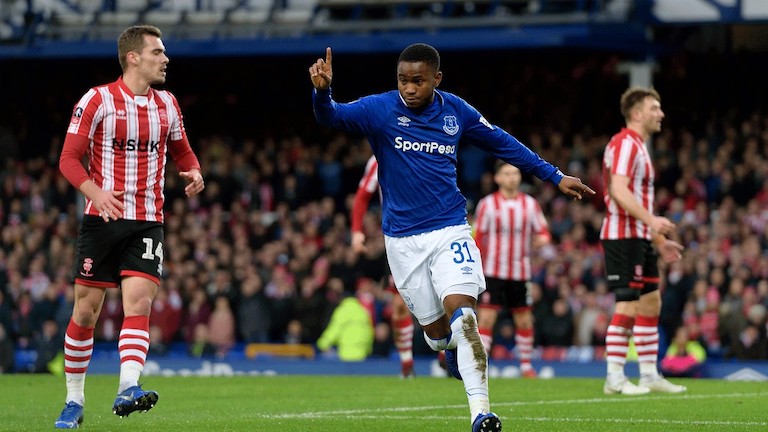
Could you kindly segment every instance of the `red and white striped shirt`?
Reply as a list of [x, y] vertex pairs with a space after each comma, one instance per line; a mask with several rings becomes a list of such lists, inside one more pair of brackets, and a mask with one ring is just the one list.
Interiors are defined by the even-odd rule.
[[[180, 169], [200, 168], [197, 159], [191, 151], [184, 128], [182, 115], [176, 99], [169, 91], [151, 89], [146, 96], [135, 96], [120, 78], [115, 82], [90, 89], [76, 104], [67, 133], [88, 139], [89, 145], [87, 151], [89, 156], [88, 177], [103, 190], [125, 191], [120, 198], [125, 206], [123, 218], [131, 220], [154, 221], [163, 221], [164, 187], [165, 168], [169, 149]], [[85, 214], [99, 216], [89, 199], [85, 208]], [[87, 178], [74, 181], [77, 188]], [[76, 174], [70, 172], [68, 178]]]
[[371, 156], [367, 162], [363, 175], [359, 183], [354, 199], [351, 214], [351, 232], [362, 232], [363, 228], [363, 219], [368, 207], [371, 197], [379, 190], [378, 173], [378, 163], [375, 157]]
[[604, 201], [607, 209], [600, 235], [602, 240], [641, 239], [651, 240], [650, 228], [640, 220], [633, 217], [622, 208], [609, 194], [610, 175], [619, 175], [629, 177], [628, 187], [636, 199], [649, 213], [653, 213], [654, 201], [654, 183], [655, 173], [650, 156], [641, 136], [637, 132], [624, 127], [620, 132], [612, 137], [604, 152], [603, 167]]
[[378, 176], [378, 163], [375, 156], [371, 156], [367, 162], [365, 167], [364, 174], [359, 183], [358, 188], [364, 190], [369, 193], [373, 194], [377, 191], [379, 187]]
[[506, 200], [498, 190], [478, 201], [475, 219], [475, 239], [481, 251], [485, 275], [490, 277], [518, 281], [528, 281], [532, 277], [530, 259], [532, 237], [540, 235], [550, 237], [547, 221], [537, 201], [529, 195], [521, 192], [514, 198]]

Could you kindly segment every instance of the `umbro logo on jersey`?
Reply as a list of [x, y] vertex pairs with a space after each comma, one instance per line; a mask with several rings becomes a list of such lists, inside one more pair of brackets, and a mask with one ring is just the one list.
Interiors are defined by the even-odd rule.
[[398, 125], [408, 127], [410, 122], [412, 120], [405, 116], [401, 116], [397, 118], [398, 122]]

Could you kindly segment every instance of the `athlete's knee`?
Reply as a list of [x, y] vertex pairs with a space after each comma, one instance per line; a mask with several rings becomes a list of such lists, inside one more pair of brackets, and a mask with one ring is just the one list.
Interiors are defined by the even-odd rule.
[[640, 296], [640, 290], [628, 287], [618, 287], [613, 290], [617, 302], [628, 302], [635, 301], [639, 300]]
[[658, 289], [641, 295], [638, 304], [638, 314], [646, 316], [656, 316], [659, 314], [661, 307], [661, 298]]
[[135, 297], [124, 303], [123, 307], [125, 315], [128, 316], [138, 315], [143, 316], [149, 316], [151, 312], [152, 306], [152, 296], [141, 296], [139, 297]]
[[470, 348], [476, 360], [481, 363], [487, 361], [486, 351], [479, 334], [476, 314], [473, 308], [467, 307], [463, 307], [456, 310], [451, 317], [452, 340], [449, 342], [455, 346], [465, 342]]
[[100, 308], [100, 304], [86, 301], [78, 301], [73, 308], [72, 318], [77, 324], [83, 327], [94, 327], [98, 319]]
[[432, 350], [438, 352], [450, 348], [450, 343], [453, 336], [449, 333], [445, 336], [437, 338], [433, 338], [429, 336], [425, 331], [423, 337], [427, 344]]
[[443, 300], [443, 305], [447, 315], [451, 316], [458, 310], [462, 308], [467, 308], [474, 309], [476, 306], [477, 300], [473, 297], [466, 294], [457, 293], [455, 294], [448, 294]]

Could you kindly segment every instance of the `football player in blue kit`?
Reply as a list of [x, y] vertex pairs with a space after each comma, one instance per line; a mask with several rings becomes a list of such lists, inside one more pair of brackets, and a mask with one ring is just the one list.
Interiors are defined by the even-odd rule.
[[475, 310], [477, 297], [486, 289], [480, 253], [472, 236], [466, 213], [466, 200], [457, 186], [457, 152], [460, 143], [472, 144], [538, 178], [556, 184], [560, 191], [576, 199], [595, 192], [577, 178], [565, 175], [556, 167], [541, 158], [511, 135], [488, 121], [473, 107], [456, 95], [436, 90], [442, 79], [439, 52], [429, 44], [417, 43], [402, 50], [397, 65], [397, 90], [363, 97], [350, 103], [337, 103], [331, 98], [332, 51], [327, 47], [325, 59], [320, 58], [308, 69], [313, 86], [313, 106], [316, 119], [322, 125], [366, 136], [379, 163], [379, 179], [382, 196], [382, 229], [385, 235], [386, 252], [395, 284], [408, 307], [424, 329], [425, 340], [434, 351], [445, 350], [449, 372], [464, 383], [468, 401], [473, 432], [501, 431], [501, 420], [490, 409], [487, 369], [487, 356], [479, 335]]

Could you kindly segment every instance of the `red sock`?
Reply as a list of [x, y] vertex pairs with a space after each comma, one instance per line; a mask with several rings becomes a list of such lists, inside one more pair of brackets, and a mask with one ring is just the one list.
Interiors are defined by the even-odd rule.
[[636, 318], [633, 329], [633, 336], [634, 342], [638, 355], [638, 359], [641, 375], [653, 374], [657, 373], [657, 366], [659, 341], [658, 326], [658, 317], [653, 317], [638, 315]]
[[483, 346], [487, 352], [485, 353], [490, 353], [491, 351], [493, 339], [493, 333], [491, 328], [479, 327], [478, 330]]
[[412, 351], [413, 343], [413, 334], [414, 328], [412, 318], [409, 314], [393, 323], [395, 331], [395, 338], [394, 342], [400, 358], [401, 363], [405, 364], [409, 362], [412, 366], [413, 360], [413, 355]]
[[140, 375], [143, 370], [150, 342], [149, 335], [149, 316], [131, 316], [125, 317], [123, 323], [119, 338], [118, 348], [120, 357], [120, 382], [119, 393], [127, 388], [138, 384], [138, 380]]
[[65, 373], [68, 379], [82, 379], [85, 375], [92, 355], [94, 338], [94, 327], [88, 328], [80, 326], [71, 318], [66, 330], [64, 346], [65, 369]]
[[526, 368], [530, 366], [532, 357], [534, 338], [533, 329], [516, 329], [515, 334], [515, 338], [520, 364]]
[[628, 347], [629, 337], [632, 332], [632, 328], [634, 321], [633, 317], [620, 314], [614, 314], [607, 330], [606, 339], [606, 357], [609, 372], [617, 372], [622, 371], [626, 362], [626, 358]]

